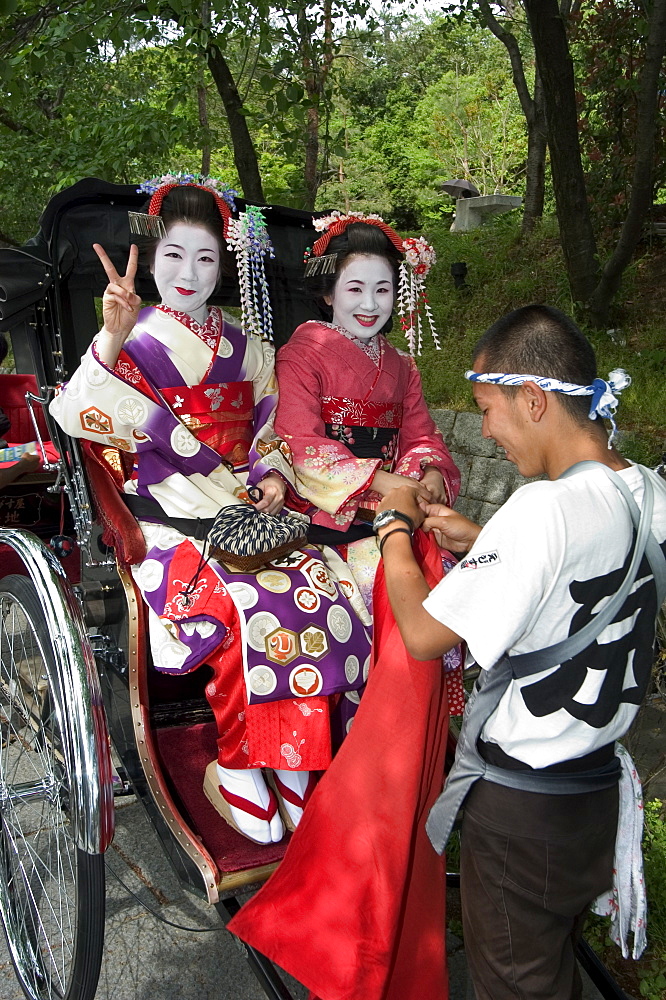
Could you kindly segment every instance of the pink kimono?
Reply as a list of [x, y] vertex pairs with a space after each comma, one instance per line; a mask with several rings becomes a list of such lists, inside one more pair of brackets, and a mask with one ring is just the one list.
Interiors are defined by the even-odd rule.
[[[413, 359], [380, 336], [381, 353], [378, 363], [331, 325], [312, 320], [298, 327], [287, 344], [280, 349], [275, 366], [280, 390], [274, 429], [291, 448], [298, 493], [312, 503], [310, 538], [315, 542], [338, 546], [372, 614], [372, 595], [379, 554], [369, 523], [380, 497], [369, 486], [378, 469], [418, 479], [428, 465], [436, 467], [443, 477], [448, 505], [453, 505], [460, 489], [460, 474], [430, 414], [423, 395], [419, 372]], [[459, 716], [464, 710], [461, 650], [458, 646], [444, 657], [450, 714]], [[442, 554], [445, 573], [457, 561], [447, 553]]]
[[313, 523], [346, 532], [361, 509], [372, 509], [379, 496], [368, 487], [378, 469], [419, 479], [426, 466], [435, 466], [443, 476], [449, 505], [454, 503], [460, 488], [460, 475], [429, 412], [422, 393], [421, 380], [414, 360], [382, 339], [382, 355], [378, 366], [361, 349], [331, 326], [312, 320], [298, 327], [287, 344], [278, 353], [276, 368], [280, 390], [274, 429], [291, 446], [299, 493], [311, 501], [315, 509], [311, 514]]

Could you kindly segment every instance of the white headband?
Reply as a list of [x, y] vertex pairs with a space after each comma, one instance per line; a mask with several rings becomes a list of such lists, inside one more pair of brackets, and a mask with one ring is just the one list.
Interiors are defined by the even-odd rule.
[[470, 370], [465, 372], [465, 378], [471, 381], [498, 385], [515, 386], [528, 382], [533, 382], [545, 391], [553, 391], [575, 396], [592, 396], [588, 417], [593, 421], [599, 416], [610, 420], [612, 429], [608, 444], [609, 449], [617, 432], [614, 415], [619, 403], [618, 394], [631, 384], [631, 377], [622, 369], [615, 369], [609, 373], [608, 381], [598, 378], [590, 385], [585, 386], [561, 381], [555, 378], [537, 376], [528, 374], [478, 373]]

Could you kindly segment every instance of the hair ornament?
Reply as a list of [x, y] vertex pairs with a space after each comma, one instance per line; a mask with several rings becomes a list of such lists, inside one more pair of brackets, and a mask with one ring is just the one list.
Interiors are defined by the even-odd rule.
[[188, 186], [200, 188], [213, 194], [222, 220], [223, 234], [226, 238], [229, 223], [236, 208], [235, 198], [239, 194], [220, 179], [199, 174], [176, 172], [170, 172], [144, 181], [137, 189], [137, 193], [149, 194], [151, 197], [147, 213], [128, 212], [130, 232], [135, 235], [146, 236], [161, 239], [166, 236], [166, 230], [161, 216], [162, 204], [165, 197], [173, 188], [180, 186]]
[[227, 235], [227, 247], [235, 253], [239, 278], [243, 330], [248, 335], [254, 335], [272, 342], [272, 312], [265, 273], [265, 257], [274, 258], [275, 254], [261, 209], [251, 205], [237, 217], [230, 220]]
[[312, 219], [316, 231], [322, 234], [305, 255], [305, 276], [334, 273], [337, 263], [337, 254], [325, 254], [330, 241], [344, 232], [348, 226], [357, 223], [373, 225], [380, 229], [393, 245], [403, 256], [399, 269], [399, 279], [396, 301], [400, 323], [412, 355], [421, 355], [425, 326], [429, 329], [437, 351], [440, 346], [430, 305], [425, 290], [425, 279], [436, 261], [436, 254], [433, 247], [422, 237], [404, 239], [378, 215], [359, 212], [343, 213], [336, 209], [326, 216]]
[[304, 258], [305, 269], [304, 273], [306, 278], [317, 275], [334, 273], [336, 268], [338, 254], [330, 254], [319, 256], [315, 256], [306, 251]]
[[274, 253], [261, 209], [256, 206], [247, 206], [246, 210], [235, 218], [237, 192], [218, 178], [193, 173], [169, 172], [145, 181], [137, 188], [137, 192], [150, 195], [148, 213], [129, 212], [130, 231], [135, 234], [163, 239], [168, 234], [161, 215], [164, 198], [176, 187], [195, 187], [213, 194], [222, 222], [222, 231], [228, 248], [236, 257], [241, 305], [241, 325], [247, 336], [253, 335], [272, 341], [272, 312], [265, 273], [265, 257], [274, 258]]
[[137, 188], [137, 192], [152, 195], [161, 187], [167, 185], [171, 187], [176, 186], [196, 186], [210, 190], [226, 201], [231, 211], [235, 211], [236, 207], [235, 200], [239, 193], [218, 178], [196, 173], [169, 172], [159, 176], [146, 180]]
[[534, 383], [545, 391], [552, 391], [575, 396], [591, 395], [589, 419], [595, 420], [599, 417], [607, 419], [611, 422], [612, 428], [607, 447], [611, 448], [617, 429], [614, 417], [619, 403], [619, 394], [631, 384], [631, 378], [624, 369], [614, 369], [609, 373], [608, 380], [597, 378], [589, 385], [583, 385], [562, 381], [553, 377], [546, 377], [527, 374], [487, 373], [478, 373], [470, 370], [465, 372], [465, 378], [470, 381], [505, 386], [518, 386], [528, 382]]
[[165, 238], [167, 234], [165, 225], [162, 219], [159, 215], [154, 216], [148, 214], [129, 211], [128, 213], [130, 233], [134, 235], [155, 238], [159, 240]]

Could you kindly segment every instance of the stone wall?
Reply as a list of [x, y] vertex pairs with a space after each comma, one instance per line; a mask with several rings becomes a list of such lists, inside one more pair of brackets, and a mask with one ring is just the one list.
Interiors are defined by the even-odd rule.
[[526, 479], [519, 474], [515, 465], [505, 458], [503, 450], [495, 445], [494, 441], [482, 437], [481, 430], [482, 417], [480, 413], [464, 412], [442, 409], [431, 409], [432, 416], [443, 435], [452, 456], [461, 473], [461, 492], [454, 508], [479, 524], [484, 524], [518, 487], [533, 480]]

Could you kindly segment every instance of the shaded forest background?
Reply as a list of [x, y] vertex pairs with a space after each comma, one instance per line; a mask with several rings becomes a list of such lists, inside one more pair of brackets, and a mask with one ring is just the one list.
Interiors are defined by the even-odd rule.
[[[441, 256], [431, 284], [435, 314], [444, 336], [444, 353], [422, 365], [429, 401], [446, 405], [472, 405], [460, 379], [473, 341], [501, 312], [529, 301], [548, 301], [574, 314], [595, 341], [602, 368], [624, 365], [636, 381], [624, 395], [622, 411], [636, 457], [656, 456], [663, 446], [666, 407], [663, 269], [659, 201], [666, 201], [664, 48], [666, 44], [666, 0], [513, 0], [504, 4], [467, 1], [423, 8], [403, 1], [372, 7], [367, 0], [255, 0], [185, 0], [103, 3], [98, 0], [69, 0], [62, 4], [0, 0], [0, 241], [19, 244], [35, 232], [39, 214], [51, 195], [87, 175], [130, 184], [168, 169], [200, 171], [225, 178], [249, 200], [311, 209], [332, 207], [379, 212], [402, 232], [426, 232]], [[525, 208], [470, 235], [448, 233], [454, 204], [441, 185], [455, 176], [471, 180], [482, 193], [520, 194]], [[467, 288], [457, 292], [449, 275], [451, 262], [468, 261]]]

